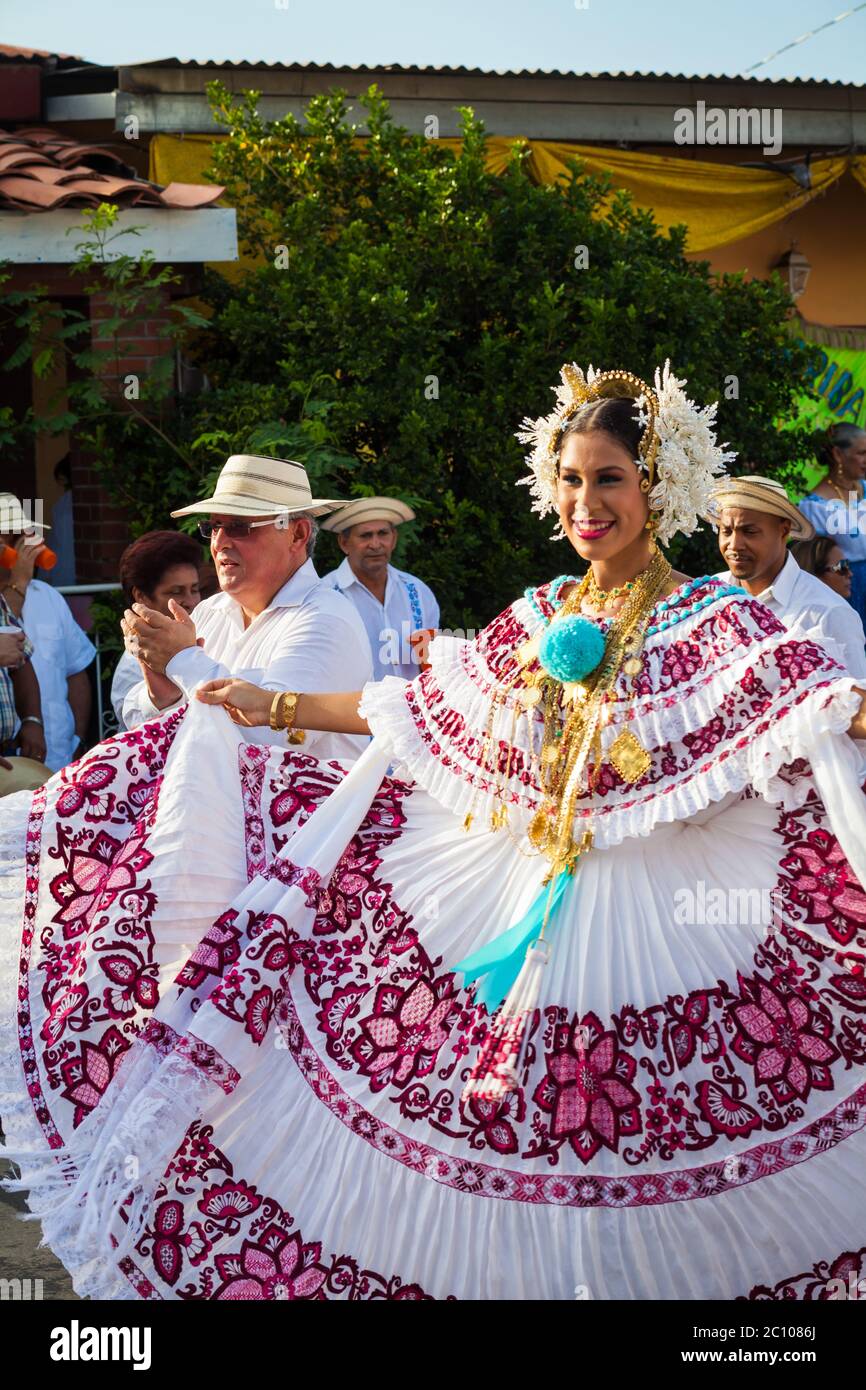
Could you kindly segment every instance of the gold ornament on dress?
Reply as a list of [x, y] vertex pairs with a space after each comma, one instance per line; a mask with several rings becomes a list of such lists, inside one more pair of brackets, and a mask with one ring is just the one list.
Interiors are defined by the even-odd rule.
[[[615, 718], [616, 686], [621, 674], [635, 677], [643, 667], [642, 648], [653, 607], [668, 587], [672, 570], [662, 553], [655, 548], [647, 569], [616, 591], [600, 591], [590, 569], [561, 606], [551, 623], [581, 613], [582, 605], [596, 596], [605, 599], [616, 593], [623, 601], [611, 618], [602, 659], [581, 681], [560, 682], [539, 664], [540, 632], [514, 651], [514, 665], [507, 679], [494, 687], [484, 732], [477, 792], [463, 825], [469, 830], [480, 785], [497, 801], [489, 822], [491, 829], [510, 829], [506, 810], [518, 722], [524, 720], [528, 729], [522, 757], [532, 759], [535, 784], [541, 789], [543, 801], [531, 820], [525, 836], [533, 850], [549, 859], [548, 882], [563, 869], [573, 873], [578, 859], [592, 847], [591, 812], [580, 812], [581, 833], [574, 835], [578, 798], [585, 793], [592, 795], [602, 763], [607, 760], [625, 782], [638, 781], [652, 766], [651, 756], [631, 730], [623, 730], [604, 753], [601, 732]], [[511, 709], [511, 733], [507, 742], [501, 729], [493, 736], [498, 713]], [[541, 748], [536, 747], [539, 724], [541, 728]]]

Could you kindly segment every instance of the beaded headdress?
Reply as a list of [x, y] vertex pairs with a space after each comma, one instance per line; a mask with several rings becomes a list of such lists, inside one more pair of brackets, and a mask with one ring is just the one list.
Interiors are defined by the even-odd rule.
[[[634, 398], [637, 421], [644, 427], [635, 462], [642, 475], [641, 485], [656, 516], [656, 535], [665, 544], [679, 531], [690, 535], [696, 528], [718, 478], [736, 455], [716, 443], [714, 429], [717, 404], [699, 407], [684, 394], [685, 381], [675, 378], [667, 360], [662, 370], [656, 368], [654, 389], [634, 374], [623, 370], [595, 371], [591, 365], [586, 374], [573, 362], [562, 367], [556, 407], [547, 417], [525, 418], [516, 438], [532, 447], [525, 460], [532, 471], [518, 482], [529, 485], [534, 498], [532, 508], [542, 517], [557, 510], [556, 497], [559, 454], [564, 427], [585, 407], [602, 398]], [[554, 538], [565, 538], [560, 524]]]

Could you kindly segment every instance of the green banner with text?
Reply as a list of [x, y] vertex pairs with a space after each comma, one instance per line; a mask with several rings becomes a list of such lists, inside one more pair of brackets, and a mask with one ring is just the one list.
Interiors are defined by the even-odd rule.
[[[816, 430], [836, 422], [847, 421], [862, 427], [866, 426], [866, 351], [861, 349], [839, 348], [815, 343], [807, 338], [801, 338], [800, 342], [808, 342], [820, 353], [815, 373], [810, 372], [805, 381], [809, 394], [803, 393], [799, 399], [801, 422], [811, 425]], [[824, 474], [824, 469], [817, 464], [808, 470], [808, 487], [812, 489]]]

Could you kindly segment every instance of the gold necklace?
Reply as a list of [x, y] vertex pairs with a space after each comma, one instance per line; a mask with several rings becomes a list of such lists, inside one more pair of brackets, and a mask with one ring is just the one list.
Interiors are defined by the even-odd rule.
[[[590, 791], [601, 767], [601, 728], [609, 721], [612, 692], [621, 671], [634, 677], [644, 665], [640, 653], [653, 608], [668, 585], [673, 568], [657, 549], [645, 571], [636, 576], [620, 610], [611, 618], [601, 662], [582, 682], [563, 682], [550, 675], [537, 660], [542, 630], [516, 650], [513, 673], [494, 688], [482, 739], [479, 777], [464, 827], [470, 829], [479, 790], [483, 787], [498, 803], [491, 815], [490, 829], [507, 829], [512, 838], [506, 804], [519, 720], [527, 722], [526, 748], [544, 801], [529, 825], [528, 838], [536, 853], [546, 855], [551, 865], [546, 882], [563, 868], [572, 873], [578, 857], [592, 846], [592, 831], [588, 826], [575, 843], [572, 834], [574, 807], [588, 767]], [[625, 782], [636, 781], [650, 767], [651, 759], [633, 733], [624, 729], [605, 754]], [[550, 621], [579, 615], [580, 605], [590, 589], [591, 569]], [[511, 706], [510, 734], [495, 729], [497, 711]], [[542, 730], [540, 750], [536, 751], [539, 704]], [[489, 757], [495, 749], [493, 767]]]
[[[838, 482], [834, 481], [828, 476], [827, 480], [836, 492], [837, 495], [840, 500], [847, 503], [851, 490], [850, 485], [848, 494], [842, 491], [842, 489]], [[841, 476], [841, 473], [837, 473], [837, 478]]]
[[564, 614], [576, 611], [575, 602], [578, 598], [587, 600], [596, 609], [602, 610], [609, 606], [610, 601], [632, 593], [641, 583], [645, 582], [656, 557], [660, 553], [654, 544], [647, 567], [622, 585], [615, 586], [608, 590], [601, 589], [590, 565], [578, 591], [574, 591], [563, 604], [559, 612]]

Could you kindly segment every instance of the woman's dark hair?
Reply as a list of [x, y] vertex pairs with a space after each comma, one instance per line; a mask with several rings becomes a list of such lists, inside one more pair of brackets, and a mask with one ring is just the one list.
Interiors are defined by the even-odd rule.
[[581, 409], [562, 429], [556, 442], [557, 458], [561, 456], [562, 447], [566, 438], [573, 435], [602, 431], [606, 433], [624, 448], [637, 463], [639, 459], [639, 447], [645, 428], [636, 417], [636, 405], [634, 397], [602, 398]]
[[820, 463], [830, 471], [834, 466], [833, 449], [838, 448], [844, 451], [848, 450], [864, 432], [863, 428], [851, 422], [845, 421], [833, 424], [828, 428], [817, 433], [814, 437], [815, 454]]
[[200, 571], [203, 559], [201, 546], [189, 536], [182, 533], [164, 530], [145, 533], [125, 549], [121, 557], [119, 567], [119, 577], [127, 601], [131, 604], [133, 597], [132, 592], [134, 588], [151, 597], [166, 571], [173, 566], [181, 564], [191, 565]]
[[793, 543], [790, 549], [798, 565], [804, 570], [818, 577], [824, 573], [828, 566], [829, 557], [832, 551], [839, 544], [833, 536], [817, 536], [807, 540], [803, 540]]

